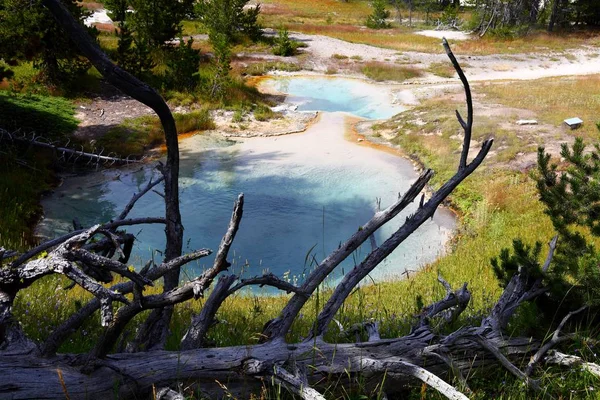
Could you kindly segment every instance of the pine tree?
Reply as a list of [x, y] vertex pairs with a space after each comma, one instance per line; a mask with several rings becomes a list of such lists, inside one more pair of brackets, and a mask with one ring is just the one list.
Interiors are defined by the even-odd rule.
[[367, 17], [366, 22], [366, 27], [373, 29], [382, 29], [389, 28], [391, 24], [387, 23], [387, 19], [390, 15], [390, 12], [386, 8], [386, 0], [373, 0], [371, 4], [373, 8], [372, 14]]
[[537, 186], [541, 201], [546, 207], [545, 213], [549, 216], [559, 237], [553, 270], [553, 274], [560, 278], [562, 287], [557, 293], [569, 293], [570, 302], [580, 303], [571, 307], [575, 307], [583, 303], [600, 305], [600, 253], [590, 239], [600, 237], [600, 147], [597, 143], [591, 151], [586, 151], [584, 141], [577, 137], [571, 148], [564, 143], [561, 153], [567, 168], [561, 172], [556, 164], [551, 164], [551, 156], [545, 153], [543, 148], [538, 149], [538, 171]]

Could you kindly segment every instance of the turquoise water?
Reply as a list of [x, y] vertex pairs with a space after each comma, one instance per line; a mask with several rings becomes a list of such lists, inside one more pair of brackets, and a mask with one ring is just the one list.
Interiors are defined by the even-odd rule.
[[267, 80], [262, 83], [263, 87], [279, 92], [288, 94], [285, 101], [298, 106], [298, 110], [305, 111], [345, 112], [368, 119], [387, 119], [404, 110], [401, 106], [392, 103], [393, 99], [391, 94], [384, 85], [370, 83], [365, 80], [331, 77], [295, 76], [283, 77], [279, 76]]
[[[234, 201], [239, 193], [245, 193], [244, 217], [230, 254], [236, 271], [244, 270], [244, 276], [252, 276], [268, 271], [299, 280], [313, 265], [310, 260], [320, 260], [337, 247], [373, 216], [378, 198], [385, 208], [406, 191], [417, 175], [409, 162], [393, 155], [344, 140], [345, 113], [323, 113], [319, 122], [311, 126], [306, 133], [270, 138], [254, 138], [239, 142], [231, 142], [208, 136], [195, 136], [181, 142], [181, 210], [185, 228], [185, 251], [207, 247], [216, 251], [229, 221]], [[52, 236], [70, 230], [72, 218], [76, 215], [85, 226], [106, 221], [116, 216], [134, 193], [140, 190], [155, 171], [148, 165], [70, 177], [44, 203], [45, 219], [40, 226], [40, 233]], [[439, 255], [454, 226], [454, 218], [447, 210], [439, 210], [433, 220], [426, 223], [382, 263], [372, 277], [389, 277], [431, 261]], [[164, 234], [162, 225], [131, 227], [137, 238], [133, 263], [138, 268], [149, 258], [161, 259], [160, 251], [164, 248]], [[130, 217], [164, 216], [164, 204], [158, 195], [151, 193], [137, 203]], [[380, 245], [403, 221], [413, 207], [376, 233], [376, 241]], [[367, 243], [344, 263], [339, 272], [350, 269], [363, 258], [371, 247]], [[188, 267], [185, 276], [192, 278], [202, 269], [211, 265], [212, 258], [208, 257]]]

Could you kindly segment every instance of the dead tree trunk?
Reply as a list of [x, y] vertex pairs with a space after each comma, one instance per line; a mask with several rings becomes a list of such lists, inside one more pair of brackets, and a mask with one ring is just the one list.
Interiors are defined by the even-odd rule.
[[[57, 0], [43, 0], [43, 4], [47, 7], [59, 24], [76, 44], [80, 51], [98, 70], [110, 83], [128, 95], [153, 109], [158, 116], [163, 126], [167, 151], [166, 163], [158, 167], [164, 177], [165, 214], [166, 220], [165, 231], [166, 237], [165, 262], [181, 255], [183, 242], [183, 228], [179, 206], [179, 188], [178, 184], [179, 166], [179, 151], [177, 133], [174, 119], [167, 104], [157, 92], [151, 87], [115, 65], [90, 37], [80, 24], [75, 21], [63, 4]], [[169, 324], [172, 313], [172, 307], [165, 307], [154, 311], [147, 321], [145, 331], [150, 334], [146, 336], [147, 341], [146, 348], [162, 348], [166, 339]], [[180, 276], [179, 269], [174, 269], [164, 276], [164, 290], [168, 291], [178, 286]]]
[[[231, 218], [212, 266], [194, 279], [182, 284], [178, 282], [180, 266], [212, 253], [208, 248], [181, 255], [182, 228], [178, 202], [178, 145], [172, 117], [165, 103], [154, 90], [116, 67], [85, 35], [58, 0], [42, 0], [83, 52], [110, 81], [127, 93], [155, 109], [163, 122], [168, 150], [167, 163], [160, 166], [165, 186], [165, 218], [125, 219], [136, 201], [159, 182], [151, 182], [133, 198], [114, 222], [80, 230], [43, 244], [22, 255], [0, 248], [0, 393], [15, 399], [42, 398], [105, 398], [117, 395], [121, 398], [139, 398], [155, 391], [165, 398], [181, 397], [174, 390], [179, 382], [214, 397], [224, 395], [223, 391], [247, 393], [264, 385], [280, 384], [305, 399], [323, 399], [319, 391], [333, 381], [344, 383], [361, 375], [369, 388], [385, 382], [384, 390], [391, 394], [413, 380], [420, 380], [452, 399], [467, 398], [444, 380], [450, 372], [466, 386], [465, 370], [500, 364], [535, 390], [539, 385], [531, 376], [535, 366], [559, 340], [559, 333], [569, 315], [563, 320], [552, 339], [542, 345], [531, 338], [507, 338], [503, 334], [511, 317], [519, 305], [545, 292], [542, 279], [531, 280], [525, 268], [512, 278], [496, 305], [480, 325], [463, 327], [447, 335], [438, 334], [429, 326], [432, 318], [452, 321], [465, 309], [471, 297], [466, 285], [454, 291], [440, 276], [439, 281], [447, 290], [444, 298], [422, 310], [410, 334], [399, 338], [381, 339], [375, 322], [364, 324], [371, 340], [365, 343], [342, 344], [325, 342], [323, 336], [336, 312], [355, 286], [416, 229], [431, 216], [446, 197], [481, 164], [493, 143], [485, 140], [479, 153], [469, 162], [473, 112], [469, 84], [445, 40], [444, 47], [465, 88], [467, 107], [467, 119], [456, 113], [464, 132], [464, 140], [456, 174], [427, 199], [421, 194], [418, 210], [379, 247], [374, 247], [362, 262], [346, 274], [317, 318], [310, 336], [300, 343], [285, 343], [285, 336], [307, 300], [339, 264], [381, 227], [396, 216], [417, 198], [434, 173], [426, 170], [404, 195], [386, 209], [376, 213], [361, 229], [321, 262], [299, 287], [270, 274], [242, 280], [237, 275], [228, 275], [228, 253], [242, 219], [244, 199], [241, 194], [235, 202]], [[266, 325], [263, 334], [264, 342], [259, 345], [205, 349], [206, 336], [223, 301], [240, 289], [250, 285], [268, 285], [293, 294], [279, 316]], [[95, 297], [67, 319], [41, 344], [34, 343], [26, 337], [11, 309], [16, 294], [44, 276], [57, 273], [66, 276]], [[160, 265], [147, 264], [140, 272], [131, 271], [124, 262], [126, 242], [130, 246], [130, 238], [115, 228], [147, 222], [164, 224], [167, 238], [166, 257]], [[181, 343], [183, 350], [175, 352], [157, 350], [165, 340], [171, 308], [176, 304], [203, 296], [220, 273], [219, 279], [198, 316], [194, 317]], [[89, 354], [61, 355], [56, 350], [97, 311], [103, 328], [101, 336]], [[127, 353], [111, 354], [131, 319], [146, 309], [154, 311], [133, 340], [125, 346]], [[161, 294], [144, 295], [143, 288], [162, 278], [166, 281]], [[532, 356], [526, 371], [521, 371], [512, 361]], [[113, 275], [120, 275], [125, 281], [109, 287], [101, 284], [110, 281]], [[549, 268], [555, 244], [553, 240], [545, 267]], [[554, 363], [568, 359], [553, 356]]]

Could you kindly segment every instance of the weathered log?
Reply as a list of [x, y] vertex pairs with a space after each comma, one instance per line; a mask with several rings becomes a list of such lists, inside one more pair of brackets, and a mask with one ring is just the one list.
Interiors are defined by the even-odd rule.
[[[151, 393], [153, 385], [159, 387], [177, 382], [195, 383], [214, 396], [225, 395], [215, 382], [216, 378], [233, 392], [246, 393], [259, 390], [262, 383], [259, 378], [269, 379], [274, 366], [281, 366], [291, 359], [311, 373], [306, 377], [313, 388], [324, 388], [336, 381], [347, 382], [348, 377], [364, 373], [371, 388], [381, 381], [390, 365], [380, 368], [368, 360], [391, 360], [407, 363], [424, 368], [439, 377], [446, 377], [450, 368], [436, 357], [426, 356], [424, 350], [437, 343], [452, 358], [459, 369], [464, 372], [474, 369], [495, 364], [495, 359], [477, 344], [469, 340], [453, 340], [446, 345], [444, 337], [439, 337], [427, 329], [421, 329], [406, 337], [354, 344], [330, 344], [322, 341], [287, 344], [277, 341], [251, 346], [190, 350], [178, 352], [158, 351], [109, 355], [95, 364], [95, 370], [87, 374], [80, 372], [81, 360], [76, 357], [64, 355], [48, 359], [26, 356], [0, 356], [0, 395], [9, 393], [12, 399], [49, 398], [65, 398], [55, 370], [60, 369], [71, 399], [113, 397], [116, 389], [122, 399]], [[536, 351], [538, 345], [527, 338], [516, 338], [500, 342], [498, 338], [489, 338], [510, 359], [520, 359]], [[386, 374], [384, 390], [389, 394], [396, 393], [411, 381], [409, 372], [404, 373], [402, 368], [397, 368], [392, 375]], [[246, 367], [250, 362], [263, 366], [251, 371]]]

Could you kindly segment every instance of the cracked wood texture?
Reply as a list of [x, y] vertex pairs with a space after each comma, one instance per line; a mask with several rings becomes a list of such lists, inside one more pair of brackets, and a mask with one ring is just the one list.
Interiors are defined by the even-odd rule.
[[[347, 372], [363, 374], [367, 386], [372, 388], [380, 382], [385, 372], [367, 360], [381, 360], [389, 363], [388, 368], [393, 366], [394, 361], [405, 362], [425, 368], [431, 373], [444, 378], [448, 376], [449, 367], [437, 357], [426, 357], [424, 350], [436, 343], [447, 341], [448, 337], [440, 338], [427, 329], [420, 329], [406, 337], [353, 344], [332, 344], [321, 341], [290, 344], [278, 341], [252, 346], [200, 349], [177, 352], [158, 351], [110, 355], [94, 364], [94, 371], [86, 375], [81, 372], [76, 358], [69, 356], [59, 356], [49, 359], [21, 355], [0, 357], [0, 397], [9, 393], [12, 399], [51, 398], [65, 398], [56, 370], [60, 369], [71, 399], [99, 398], [112, 397], [117, 389], [120, 398], [133, 398], [151, 393], [152, 386], [159, 387], [177, 382], [195, 383], [210, 396], [223, 396], [224, 392], [214, 381], [226, 382], [229, 390], [241, 393], [259, 389], [263, 382], [255, 377], [263, 377], [270, 382], [269, 374], [274, 367], [294, 358], [297, 364], [307, 367], [309, 382], [319, 388], [317, 381], [328, 382], [327, 377], [334, 381], [346, 382], [349, 376]], [[460, 370], [466, 373], [472, 369], [495, 364], [495, 359], [473, 340], [453, 340], [441, 345]], [[526, 338], [516, 338], [505, 341], [499, 337], [489, 339], [510, 359], [519, 359], [535, 352], [537, 345]], [[403, 388], [401, 384], [410, 382], [410, 375], [404, 375], [401, 368], [395, 368], [394, 374], [386, 377], [385, 393], [392, 394]], [[244, 371], [245, 364], [252, 360], [259, 362], [264, 367], [257, 371]], [[472, 328], [482, 333], [487, 328]]]

